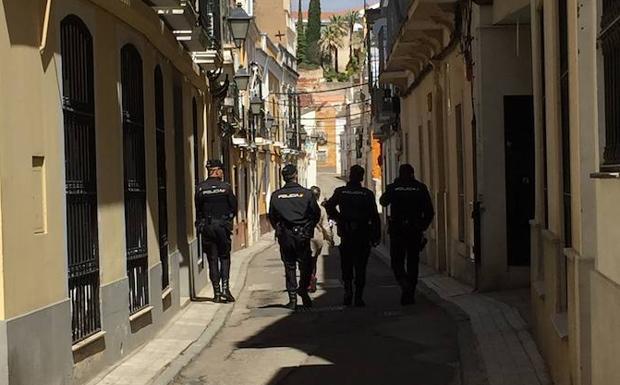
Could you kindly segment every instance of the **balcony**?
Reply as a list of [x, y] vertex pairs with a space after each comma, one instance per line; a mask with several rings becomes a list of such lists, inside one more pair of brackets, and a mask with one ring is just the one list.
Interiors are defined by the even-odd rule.
[[395, 84], [403, 88], [412, 80], [421, 75], [431, 60], [437, 57], [449, 46], [456, 35], [455, 28], [455, 22], [458, 0], [422, 0], [418, 1], [406, 0], [390, 1], [385, 11], [388, 26], [386, 39], [387, 47], [387, 56], [381, 75], [381, 82]]
[[151, 0], [154, 9], [170, 28], [178, 41], [183, 44], [190, 53], [195, 63], [201, 66], [205, 71], [217, 68], [223, 59], [219, 50], [222, 33], [221, 28], [220, 0]]
[[175, 1], [167, 0], [161, 0], [155, 3], [168, 3], [168, 5], [164, 5], [154, 6], [153, 8], [157, 13], [166, 23], [175, 34], [179, 34], [183, 33], [188, 34], [198, 25], [198, 16], [193, 6], [191, 1], [187, 1], [179, 0]]

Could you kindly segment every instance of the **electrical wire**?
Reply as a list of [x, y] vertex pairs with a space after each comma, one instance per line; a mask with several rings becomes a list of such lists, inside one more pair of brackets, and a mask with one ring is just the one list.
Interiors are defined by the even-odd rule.
[[327, 90], [307, 91], [294, 92], [288, 93], [270, 93], [270, 95], [307, 95], [333, 92], [350, 89], [365, 86], [369, 84], [368, 82], [364, 82], [356, 85], [349, 86], [338, 88], [331, 89]]

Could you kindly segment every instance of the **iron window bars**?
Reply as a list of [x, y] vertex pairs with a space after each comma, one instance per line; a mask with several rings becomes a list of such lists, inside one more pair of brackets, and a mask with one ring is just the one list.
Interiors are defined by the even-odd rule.
[[159, 249], [162, 272], [162, 289], [166, 289], [169, 285], [168, 234], [167, 195], [166, 149], [165, 115], [164, 108], [164, 92], [163, 77], [161, 69], [158, 65], [154, 72], [155, 105], [156, 139], [157, 173], [158, 199], [158, 221]]
[[620, 0], [603, 0], [603, 14], [601, 24], [601, 31], [600, 38], [604, 62], [605, 106], [605, 110], [606, 140], [604, 152], [604, 166], [617, 168], [620, 167]]
[[87, 27], [78, 17], [71, 15], [61, 21], [61, 42], [63, 93], [62, 101], [63, 107], [65, 146], [66, 202], [68, 273], [68, 287], [71, 306], [72, 337], [74, 344], [101, 330], [99, 291], [99, 263], [97, 201], [96, 146], [93, 61], [93, 44], [92, 37]]
[[149, 301], [146, 199], [145, 152], [143, 78], [142, 60], [138, 51], [132, 44], [126, 44], [121, 51], [122, 116], [123, 124], [124, 187], [126, 240], [127, 271], [129, 282], [129, 303], [130, 313], [134, 314], [148, 305]]

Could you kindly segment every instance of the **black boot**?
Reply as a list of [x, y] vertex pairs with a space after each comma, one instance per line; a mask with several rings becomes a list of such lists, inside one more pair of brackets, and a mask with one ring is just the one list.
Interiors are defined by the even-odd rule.
[[287, 308], [294, 311], [297, 307], [297, 295], [295, 291], [290, 291], [288, 292], [289, 296], [289, 301], [287, 305], [285, 305], [286, 307]]
[[214, 296], [213, 301], [216, 303], [221, 303], [221, 297], [222, 295], [219, 282], [217, 283], [213, 283], [213, 290]]
[[308, 308], [312, 307], [312, 300], [307, 291], [308, 290], [299, 290], [299, 295], [302, 299], [303, 306]]
[[224, 303], [235, 302], [235, 298], [234, 297], [230, 291], [229, 285], [229, 281], [227, 280], [223, 280], [222, 285], [222, 293], [221, 297]]
[[364, 288], [361, 286], [356, 286], [355, 295], [355, 301], [354, 303], [356, 307], [364, 307], [365, 305], [365, 303], [363, 299], [363, 294]]
[[344, 284], [344, 294], [343, 305], [346, 306], [351, 306], [353, 301], [353, 286], [351, 281], [345, 281]]

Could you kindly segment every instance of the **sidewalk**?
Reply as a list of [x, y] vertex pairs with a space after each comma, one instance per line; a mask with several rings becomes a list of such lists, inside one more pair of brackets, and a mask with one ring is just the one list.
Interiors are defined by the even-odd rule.
[[[489, 385], [550, 385], [551, 381], [546, 368], [545, 363], [529, 331], [528, 326], [516, 308], [484, 294], [472, 292], [472, 289], [451, 278], [437, 272], [425, 265], [420, 265], [420, 281], [431, 291], [443, 300], [459, 307], [468, 317], [482, 358]], [[388, 250], [379, 247], [377, 254], [383, 261], [389, 265], [390, 261]]]
[[[228, 316], [232, 312], [233, 306], [229, 304], [218, 304], [210, 302], [194, 302], [181, 311], [158, 335], [114, 367], [90, 381], [87, 385], [131, 385], [168, 384], [181, 369], [210, 342], [213, 337], [223, 325]], [[254, 256], [264, 251], [274, 244], [273, 234], [267, 234], [253, 246], [233, 254], [231, 270], [231, 290], [236, 298], [239, 295], [245, 283], [248, 264]]]

